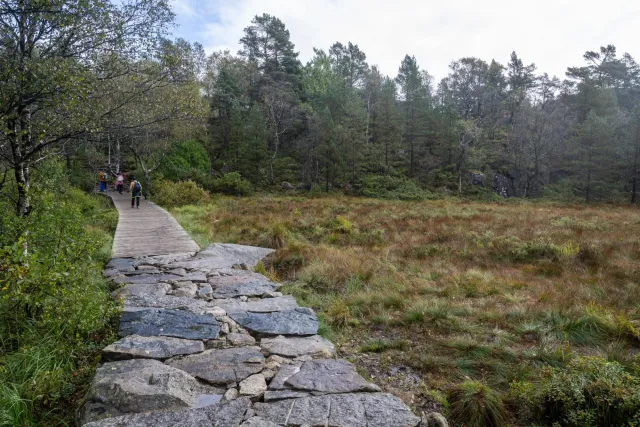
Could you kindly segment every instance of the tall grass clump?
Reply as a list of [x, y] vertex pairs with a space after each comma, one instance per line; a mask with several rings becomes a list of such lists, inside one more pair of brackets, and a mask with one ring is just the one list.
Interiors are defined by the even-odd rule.
[[452, 420], [458, 425], [463, 425], [469, 427], [500, 427], [506, 425], [506, 411], [500, 394], [486, 385], [477, 381], [467, 380], [451, 389], [448, 394], [449, 408], [449, 413]]
[[73, 409], [77, 397], [83, 394], [95, 368], [96, 352], [112, 334], [108, 326], [117, 310], [108, 293], [108, 286], [101, 274], [102, 267], [109, 257], [108, 247], [118, 214], [106, 207], [107, 198], [90, 196], [69, 186], [62, 167], [57, 162], [40, 166], [33, 188], [33, 211], [25, 218], [16, 217], [6, 198], [0, 199], [0, 426], [67, 425], [73, 423]]

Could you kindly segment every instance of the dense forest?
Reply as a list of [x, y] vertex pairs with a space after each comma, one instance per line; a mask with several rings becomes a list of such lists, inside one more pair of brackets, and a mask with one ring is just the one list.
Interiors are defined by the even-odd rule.
[[209, 137], [205, 140], [214, 172], [237, 171], [258, 186], [282, 181], [355, 191], [371, 187], [400, 185], [398, 179], [410, 179], [429, 189], [476, 194], [473, 184], [495, 189], [502, 196], [535, 197], [547, 194], [565, 197], [580, 196], [587, 201], [609, 199], [636, 201], [640, 139], [640, 67], [629, 54], [619, 55], [612, 45], [584, 53], [584, 63], [568, 68], [564, 80], [541, 73], [514, 52], [505, 64], [467, 56], [451, 62], [449, 75], [437, 83], [410, 53], [400, 61], [397, 76], [383, 76], [375, 65], [368, 65], [366, 54], [353, 42], [336, 42], [327, 50], [315, 49], [313, 58], [302, 66], [284, 23], [272, 15], [257, 16], [245, 29], [239, 54], [215, 53], [207, 59], [202, 84], [211, 109]]

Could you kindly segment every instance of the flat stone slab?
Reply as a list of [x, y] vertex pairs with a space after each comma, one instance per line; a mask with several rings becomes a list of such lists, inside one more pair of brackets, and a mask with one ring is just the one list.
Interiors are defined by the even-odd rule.
[[168, 360], [166, 364], [175, 368], [180, 369], [195, 377], [215, 385], [226, 385], [230, 383], [239, 382], [252, 375], [261, 372], [264, 367], [264, 357], [261, 353], [259, 347], [246, 346], [232, 348], [207, 350], [199, 354]]
[[183, 371], [173, 368], [155, 360], [145, 359], [134, 359], [124, 361], [105, 363], [98, 369], [87, 394], [86, 402], [82, 411], [82, 422], [89, 422], [112, 416], [158, 410], [177, 409], [193, 406], [196, 402], [196, 398], [201, 387], [195, 379]]
[[224, 401], [217, 404], [203, 408], [183, 410], [172, 412], [157, 412], [120, 416], [89, 423], [84, 425], [84, 427], [197, 427], [236, 427], [242, 423], [245, 414], [251, 405], [250, 399], [243, 397], [230, 402]]
[[296, 301], [292, 296], [281, 296], [283, 297], [268, 298], [264, 298], [256, 300], [243, 302], [243, 301], [236, 299], [216, 300], [214, 304], [230, 312], [244, 311], [251, 312], [266, 313], [278, 311], [292, 310], [299, 307]]
[[283, 400], [265, 403], [259, 402], [254, 404], [255, 416], [262, 420], [269, 421], [279, 426], [298, 426], [307, 425], [311, 426], [352, 427], [417, 427], [421, 422], [400, 399], [390, 394], [382, 393], [359, 393], [357, 394], [339, 394]]
[[291, 390], [309, 392], [318, 394], [329, 393], [372, 392], [377, 392], [381, 389], [376, 385], [368, 382], [358, 374], [353, 365], [344, 360], [325, 359], [305, 362], [299, 362], [289, 365], [281, 366], [269, 385], [269, 391], [282, 391]]
[[216, 339], [220, 331], [220, 323], [211, 316], [199, 315], [188, 311], [180, 310], [149, 309], [137, 311], [125, 311], [121, 314], [119, 335], [122, 337], [133, 334], [145, 336], [165, 336], [195, 340]]
[[183, 296], [167, 295], [166, 292], [170, 292], [171, 286], [163, 283], [161, 284], [128, 284], [117, 290], [112, 294], [114, 298], [123, 300], [125, 307], [139, 307], [162, 308], [170, 310], [187, 310], [197, 314], [202, 314], [210, 307], [206, 301]]
[[264, 402], [274, 401], [297, 398], [308, 397], [311, 393], [306, 392], [287, 390], [269, 391], [269, 390], [264, 393]]
[[231, 275], [227, 275], [210, 277], [208, 280], [213, 289], [213, 297], [217, 299], [235, 298], [240, 296], [255, 297], [259, 297], [277, 291], [281, 286], [281, 284], [273, 282], [262, 275], [255, 273], [239, 270], [235, 270]]
[[270, 421], [264, 420], [258, 417], [252, 417], [244, 422], [244, 423], [239, 426], [242, 427], [280, 427], [279, 425], [274, 423]]
[[381, 391], [377, 385], [368, 382], [358, 374], [354, 366], [346, 360], [341, 359], [337, 360], [333, 359], [319, 359], [305, 362], [301, 366], [299, 371], [287, 378], [284, 382], [285, 387], [293, 389], [311, 392], [330, 393], [373, 392]]
[[260, 344], [261, 348], [271, 354], [288, 357], [296, 357], [308, 355], [314, 357], [318, 357], [329, 358], [335, 356], [335, 347], [330, 341], [318, 335], [314, 335], [307, 337], [292, 337], [278, 336], [274, 338], [265, 338], [261, 339]]
[[135, 259], [133, 258], [112, 258], [105, 267], [106, 270], [113, 269], [118, 270], [122, 272], [132, 271], [136, 270], [134, 265]]
[[149, 336], [129, 335], [106, 347], [102, 351], [103, 358], [106, 360], [122, 360], [136, 358], [143, 358], [158, 359], [162, 360], [181, 355], [187, 355], [201, 352], [205, 350], [204, 343], [201, 341], [189, 340], [178, 338], [162, 336]]
[[177, 268], [200, 269], [211, 270], [225, 268], [230, 268], [235, 264], [246, 264], [249, 268], [253, 268], [258, 262], [274, 251], [273, 249], [233, 244], [223, 244], [217, 243], [211, 245], [204, 250], [200, 252], [193, 259], [174, 262], [170, 264], [170, 267]]
[[240, 325], [253, 332], [268, 335], [297, 335], [304, 336], [317, 334], [318, 326], [318, 321], [312, 309], [302, 307], [290, 310], [266, 313], [257, 313], [242, 311], [227, 314]]
[[201, 273], [195, 273], [186, 275], [168, 274], [146, 274], [146, 272], [140, 272], [143, 274], [137, 274], [130, 276], [121, 276], [113, 277], [112, 280], [116, 283], [146, 284], [152, 284], [170, 281], [171, 280], [190, 281], [200, 283], [206, 282], [207, 280], [206, 276]]

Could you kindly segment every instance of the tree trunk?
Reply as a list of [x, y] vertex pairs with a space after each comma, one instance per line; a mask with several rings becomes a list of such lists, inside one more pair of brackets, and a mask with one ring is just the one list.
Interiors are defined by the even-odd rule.
[[16, 214], [21, 217], [27, 216], [31, 211], [30, 197], [29, 193], [30, 187], [30, 179], [29, 166], [24, 161], [20, 161], [15, 167], [14, 172], [17, 185], [18, 196], [16, 204]]

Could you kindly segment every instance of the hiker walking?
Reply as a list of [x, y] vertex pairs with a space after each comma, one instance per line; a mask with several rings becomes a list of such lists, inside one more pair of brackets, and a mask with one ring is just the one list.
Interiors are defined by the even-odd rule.
[[142, 192], [142, 187], [140, 183], [133, 177], [131, 177], [130, 189], [131, 197], [131, 208], [134, 208], [134, 203], [137, 209], [138, 208], [139, 208], [141, 192]]
[[99, 184], [99, 191], [101, 192], [105, 192], [106, 190], [107, 181], [107, 177], [104, 171], [101, 169], [98, 174]]
[[119, 194], [123, 194], [122, 193], [124, 182], [124, 178], [123, 174], [119, 172], [116, 179], [116, 187]]

